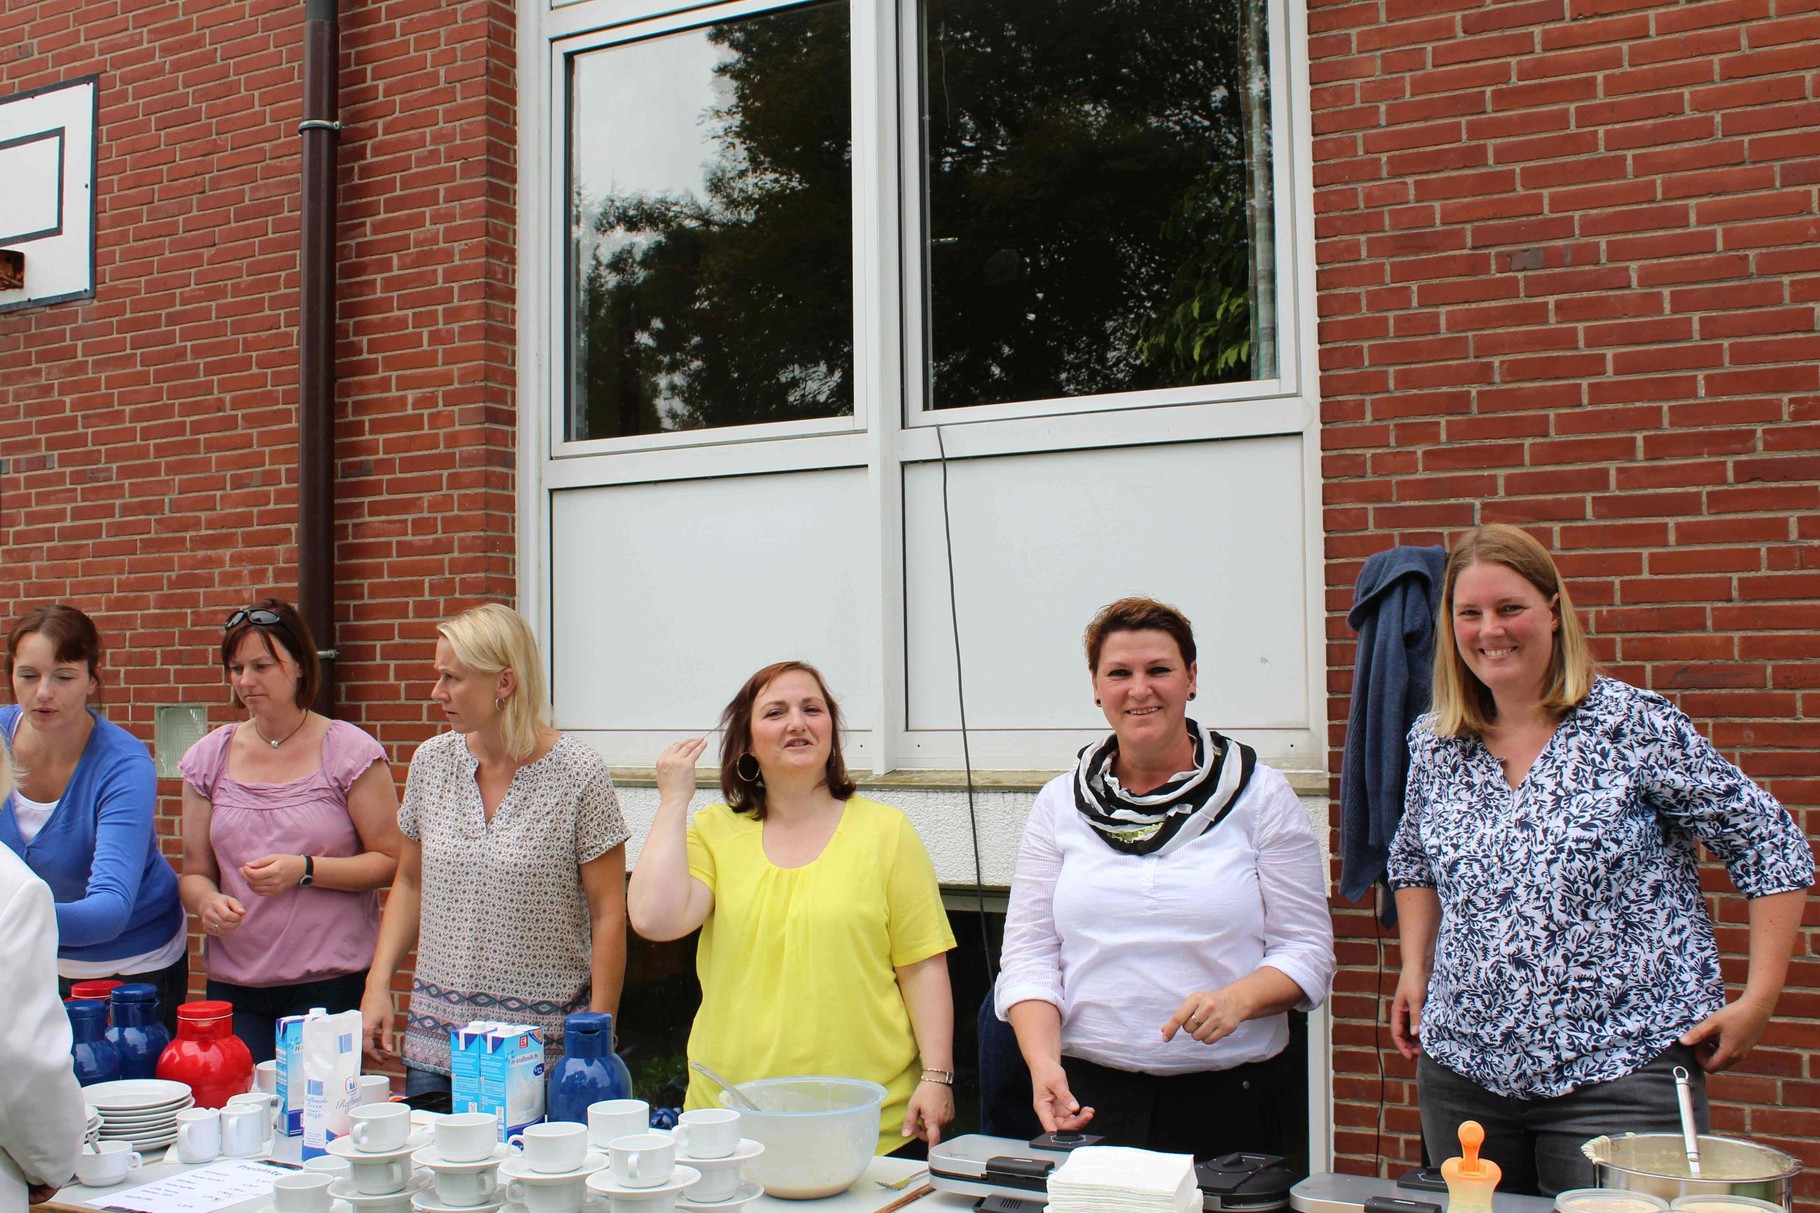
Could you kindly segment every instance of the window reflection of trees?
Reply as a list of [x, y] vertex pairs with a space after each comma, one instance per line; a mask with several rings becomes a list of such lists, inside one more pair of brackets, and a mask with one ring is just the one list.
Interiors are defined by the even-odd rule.
[[[1269, 117], [1262, 0], [924, 0], [924, 286], [931, 402], [939, 407], [1122, 392], [1274, 375]], [[576, 180], [572, 439], [844, 415], [853, 411], [851, 154], [847, 6], [831, 2], [715, 25], [717, 100], [706, 115], [717, 153], [700, 195], [615, 194], [594, 201]], [[614, 120], [611, 114], [588, 112], [578, 89], [572, 130]], [[636, 56], [638, 44], [594, 54]]]
[[925, 0], [926, 304], [932, 403], [940, 407], [1121, 392], [1253, 378], [1274, 372], [1274, 355], [1257, 342], [1253, 326], [1275, 320], [1255, 305], [1257, 268], [1269, 279], [1268, 224], [1270, 195], [1267, 73], [1262, 5], [1249, 0]]
[[[701, 196], [610, 195], [590, 205], [585, 181], [575, 184], [577, 223], [586, 227], [574, 322], [576, 368], [570, 437], [584, 438], [851, 414], [852, 409], [851, 224], [849, 63], [846, 8], [838, 3], [790, 10], [714, 27], [707, 36], [723, 52], [717, 69], [723, 100], [707, 116], [719, 152]], [[577, 113], [574, 128], [612, 120], [612, 114]], [[598, 53], [636, 55], [638, 46]]]

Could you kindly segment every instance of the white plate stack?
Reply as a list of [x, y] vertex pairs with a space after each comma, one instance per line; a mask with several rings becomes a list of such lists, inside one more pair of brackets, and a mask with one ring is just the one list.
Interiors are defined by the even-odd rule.
[[192, 1106], [195, 1101], [186, 1083], [154, 1079], [129, 1079], [94, 1084], [83, 1089], [84, 1100], [99, 1116], [98, 1141], [129, 1141], [134, 1150], [141, 1152], [170, 1145], [176, 1138], [176, 1113]]

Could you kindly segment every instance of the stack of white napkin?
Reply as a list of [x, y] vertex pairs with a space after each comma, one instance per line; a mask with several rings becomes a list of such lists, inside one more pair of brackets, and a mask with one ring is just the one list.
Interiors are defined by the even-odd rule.
[[1094, 1146], [1075, 1149], [1047, 1178], [1048, 1213], [1199, 1213], [1203, 1200], [1195, 1180], [1194, 1159], [1188, 1154], [1166, 1154], [1125, 1147]]

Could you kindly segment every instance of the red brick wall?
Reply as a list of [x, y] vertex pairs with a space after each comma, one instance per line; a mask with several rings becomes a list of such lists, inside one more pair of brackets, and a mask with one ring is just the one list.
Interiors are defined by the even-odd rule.
[[[105, 635], [109, 715], [150, 742], [156, 704], [206, 701], [216, 722], [232, 719], [215, 653], [223, 617], [262, 592], [295, 595], [300, 73], [304, 9], [299, 0], [180, 0], [148, 6], [124, 0], [36, 0], [0, 9], [5, 94], [99, 72], [97, 297], [0, 317], [0, 602], [8, 619], [42, 600], [64, 599], [94, 614]], [[376, 733], [402, 774], [413, 745], [434, 731], [426, 701], [434, 620], [484, 597], [512, 597], [514, 525], [515, 15], [510, 0], [361, 0], [344, 6], [342, 25], [336, 528], [341, 715]], [[178, 784], [162, 787], [166, 853], [177, 857]]]
[[[1670, 696], [1814, 833], [1820, 824], [1820, 348], [1814, 307], [1820, 296], [1820, 4], [1813, 0], [1509, 0], [1309, 0], [1315, 164], [1333, 769], [1338, 770], [1354, 644], [1343, 619], [1362, 558], [1394, 543], [1433, 543], [1478, 520], [1527, 524], [1557, 552], [1607, 671]], [[1345, 1169], [1371, 1171], [1380, 1149], [1393, 1172], [1420, 1154], [1411, 1068], [1391, 1051], [1381, 1025], [1397, 971], [1394, 939], [1380, 980], [1375, 925], [1367, 910], [1341, 907], [1336, 1017], [1336, 1148]], [[1774, 1143], [1820, 1168], [1820, 914], [1810, 912], [1778, 1018], [1742, 1068], [1712, 1082], [1715, 1128]], [[1718, 869], [1709, 874], [1728, 979], [1742, 980], [1746, 911]], [[1820, 1209], [1820, 1169], [1800, 1182], [1803, 1207]]]

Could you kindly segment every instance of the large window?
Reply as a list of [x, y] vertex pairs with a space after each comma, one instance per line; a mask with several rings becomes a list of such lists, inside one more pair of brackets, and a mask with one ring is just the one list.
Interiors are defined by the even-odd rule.
[[1179, 604], [1210, 640], [1196, 710], [1284, 767], [1323, 765], [1318, 462], [1309, 342], [1313, 207], [1298, 172], [1299, 0], [557, 0], [528, 14], [523, 310], [524, 578], [548, 629], [557, 715], [617, 765], [647, 767], [667, 743], [707, 729], [742, 678], [770, 660], [798, 656], [821, 664], [847, 715], [847, 758], [858, 769], [1056, 770], [1105, 728], [1080, 671], [1080, 628], [1113, 595], [1143, 591]]

